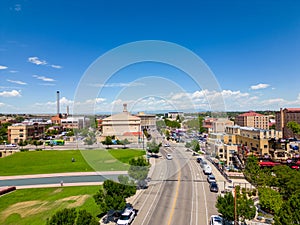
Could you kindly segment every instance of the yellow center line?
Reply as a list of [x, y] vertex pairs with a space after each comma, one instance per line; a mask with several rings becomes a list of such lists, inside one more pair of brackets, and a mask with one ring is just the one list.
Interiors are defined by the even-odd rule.
[[179, 170], [178, 177], [177, 176], [178, 181], [176, 189], [176, 192], [172, 206], [171, 213], [168, 221], [168, 225], [170, 225], [171, 224], [175, 209], [177, 200], [178, 198], [179, 191], [179, 187], [181, 182], [181, 170]]

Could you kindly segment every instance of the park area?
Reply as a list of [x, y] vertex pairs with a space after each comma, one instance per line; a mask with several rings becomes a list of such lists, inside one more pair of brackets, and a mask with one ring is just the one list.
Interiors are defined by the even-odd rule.
[[[110, 149], [108, 150], [48, 150], [38, 151], [18, 152], [9, 156], [0, 159], [0, 176], [59, 173], [72, 172], [107, 171], [128, 171], [130, 159], [145, 155], [145, 151], [136, 149]], [[37, 188], [16, 190], [1, 196], [0, 205], [0, 224], [11, 225], [23, 225], [28, 224], [35, 225], [46, 224], [46, 220], [63, 208], [76, 208], [78, 211], [83, 209], [90, 213], [95, 217], [102, 213], [92, 197], [99, 190], [100, 186], [81, 186], [75, 187], [71, 187]]]
[[43, 188], [27, 189], [17, 190], [8, 194], [1, 196], [0, 205], [0, 224], [11, 225], [37, 225], [46, 224], [46, 220], [56, 213], [56, 211], [66, 208], [76, 208], [79, 210], [84, 209], [95, 217], [101, 213], [92, 196], [99, 190], [100, 186], [84, 186], [82, 187], [70, 187], [48, 188]]
[[136, 149], [111, 149], [109, 150], [50, 150], [38, 151], [18, 152], [9, 156], [0, 159], [0, 176], [26, 175], [33, 174], [65, 173], [66, 172], [80, 172], [103, 171], [124, 171], [128, 169], [129, 165], [128, 163], [130, 159], [145, 155], [145, 151]]

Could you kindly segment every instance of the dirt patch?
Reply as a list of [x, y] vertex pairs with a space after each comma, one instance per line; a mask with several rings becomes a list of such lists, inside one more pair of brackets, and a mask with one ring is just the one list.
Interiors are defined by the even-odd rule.
[[83, 205], [87, 198], [91, 196], [87, 195], [80, 195], [78, 196], [72, 196], [55, 201], [55, 204], [60, 204], [58, 205], [65, 204], [67, 208], [77, 207]]
[[60, 193], [63, 189], [64, 188], [59, 188], [55, 190], [50, 194], [53, 194]]
[[105, 160], [104, 163], [114, 163], [118, 161], [115, 159], [111, 159], [109, 160]]
[[72, 196], [57, 200], [53, 202], [43, 201], [38, 200], [32, 201], [20, 202], [12, 205], [0, 213], [0, 221], [4, 221], [6, 218], [12, 214], [19, 214], [22, 218], [36, 214], [55, 208], [68, 208], [77, 207], [83, 205], [86, 200], [86, 199], [90, 197], [90, 195], [79, 195], [77, 196]]
[[10, 215], [15, 213], [20, 215], [23, 218], [30, 215], [37, 214], [44, 211], [48, 210], [50, 208], [48, 204], [47, 206], [48, 201], [42, 201], [36, 200], [34, 201], [29, 201], [17, 203], [13, 205], [12, 205], [5, 210], [1, 212], [1, 219], [4, 220]]

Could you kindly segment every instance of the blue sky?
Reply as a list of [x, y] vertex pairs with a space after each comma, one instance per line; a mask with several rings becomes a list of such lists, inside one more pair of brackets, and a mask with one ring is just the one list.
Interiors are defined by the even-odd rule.
[[[300, 1], [199, 1], [155, 1], [94, 0], [76, 1], [56, 0], [47, 1], [29, 0], [3, 0], [0, 4], [0, 113], [56, 113], [56, 90], [61, 92], [61, 112], [65, 111], [68, 104], [72, 111], [77, 87], [89, 66], [99, 57], [112, 49], [130, 42], [146, 40], [160, 40], [175, 43], [188, 49], [198, 55], [204, 61], [214, 74], [221, 90], [213, 92], [200, 88], [187, 74], [169, 65], [145, 62], [129, 66], [119, 71], [103, 84], [98, 84], [100, 96], [91, 96], [91, 100], [96, 101], [95, 112], [120, 111], [123, 103], [127, 101], [130, 111], [177, 110], [187, 111], [210, 108], [209, 98], [219, 95], [223, 96], [227, 111], [264, 110], [277, 110], [281, 107], [300, 107], [300, 62]], [[135, 94], [127, 95], [125, 90], [130, 87], [140, 87], [139, 92], [150, 88], [146, 82], [148, 77], [159, 82], [162, 77], [166, 82], [166, 86], [154, 89], [152, 93], [137, 99]], [[194, 105], [187, 104], [186, 97]], [[161, 89], [165, 90], [158, 94]]]

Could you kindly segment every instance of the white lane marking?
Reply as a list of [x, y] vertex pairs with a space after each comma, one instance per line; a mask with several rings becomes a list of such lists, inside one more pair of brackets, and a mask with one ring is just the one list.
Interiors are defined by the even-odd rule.
[[[141, 225], [144, 224], [150, 213], [151, 211], [151, 216], [149, 217], [150, 219], [154, 212], [154, 210], [156, 207], [158, 203], [159, 202], [155, 200], [158, 198], [159, 195], [159, 199], [161, 197], [162, 193], [161, 188], [162, 190], [162, 185], [165, 184], [165, 181], [162, 181], [159, 186], [159, 188], [156, 195], [155, 195], [154, 199], [151, 204], [148, 211], [147, 212], [141, 224]], [[156, 202], [155, 207], [154, 209], [153, 207], [155, 202]], [[146, 201], [144, 201], [143, 208], [144, 206]], [[162, 174], [164, 173], [161, 173], [160, 177], [162, 177]], [[148, 198], [151, 195], [148, 195], [147, 200]], [[142, 208], [141, 206], [140, 211]], [[162, 171], [162, 168], [161, 169]], [[153, 187], [154, 189], [154, 186]]]

